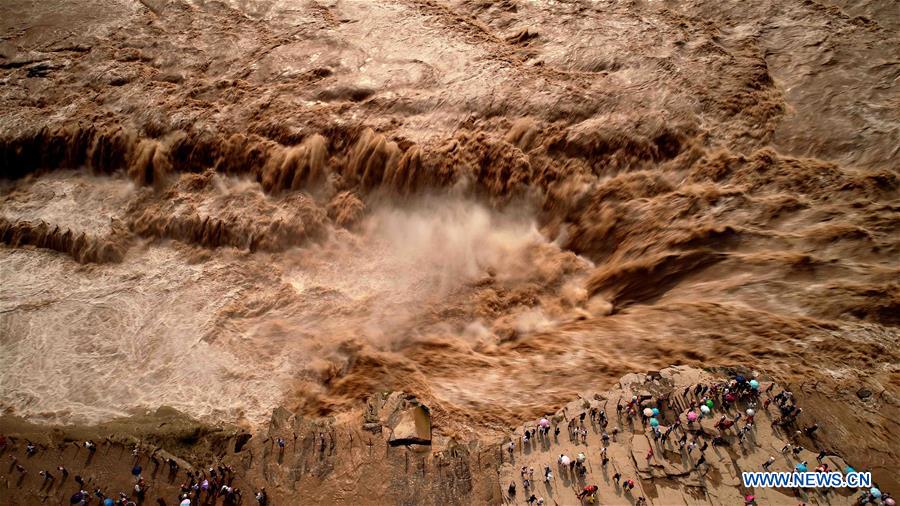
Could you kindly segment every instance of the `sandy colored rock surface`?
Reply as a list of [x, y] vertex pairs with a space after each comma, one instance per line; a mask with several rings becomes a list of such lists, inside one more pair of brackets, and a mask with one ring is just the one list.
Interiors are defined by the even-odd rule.
[[[510, 463], [508, 452], [500, 474], [501, 489], [506, 490], [510, 481], [517, 482], [517, 495], [509, 502], [521, 504], [532, 494], [544, 499], [545, 504], [580, 504], [575, 495], [588, 485], [598, 485], [597, 504], [632, 504], [641, 496], [651, 504], [742, 504], [747, 493], [756, 496], [758, 504], [853, 504], [856, 498], [846, 489], [826, 496], [814, 491], [799, 493], [784, 489], [746, 489], [742, 484], [741, 471], [762, 471], [762, 465], [771, 455], [777, 458], [770, 471], [791, 471], [798, 462], [809, 461], [811, 471], [817, 464], [818, 449], [846, 447], [850, 441], [796, 438], [792, 430], [775, 429], [771, 423], [778, 415], [772, 405], [769, 411], [758, 408], [754, 428], [742, 444], [733, 428], [723, 433], [730, 445], [722, 448], [709, 443], [720, 432], [712, 426], [723, 413], [732, 418], [739, 409], [714, 409], [711, 416], [689, 426], [685, 417], [682, 423], [692, 441], [694, 433], [699, 435], [698, 448], [691, 450], [679, 447], [680, 429], [675, 430], [666, 443], [660, 444], [652, 439], [649, 425], [642, 425], [640, 417], [616, 416], [616, 403], [626, 404], [634, 395], [654, 395], [647, 405], [652, 405], [656, 395], [671, 393], [671, 408], [662, 410], [659, 420], [663, 430], [675, 420], [695, 398], [692, 393], [686, 398], [682, 396], [684, 386], [721, 381], [721, 375], [684, 368], [673, 368], [649, 375], [629, 375], [619, 383], [620, 389], [609, 391], [570, 403], [553, 417], [562, 419], [561, 434], [548, 440], [537, 439], [528, 444], [521, 443], [522, 429], [536, 427], [537, 423], [527, 424], [516, 433], [515, 441], [523, 446], [517, 448]], [[582, 476], [558, 465], [559, 455], [565, 455], [574, 460], [582, 451], [586, 456], [586, 473]], [[610, 419], [606, 430], [611, 440], [604, 445], [599, 421], [590, 419], [590, 408], [605, 411]], [[568, 436], [568, 421], [576, 420], [575, 426], [580, 428], [579, 415], [587, 412], [584, 427], [588, 433], [586, 441]], [[524, 492], [521, 470], [523, 466], [535, 469], [534, 485], [529, 492]], [[822, 460], [833, 469], [846, 469], [847, 463], [839, 455], [829, 455]], [[798, 454], [783, 455], [780, 450], [788, 443], [804, 446], [805, 450]], [[634, 490], [626, 491], [612, 479], [619, 472], [622, 482], [631, 478], [635, 483]], [[895, 478], [883, 473], [875, 480], [883, 484], [894, 484]], [[703, 453], [705, 464], [696, 466], [701, 454], [699, 447], [704, 441], [711, 444]], [[550, 466], [554, 477], [548, 484], [542, 477], [545, 466]], [[607, 447], [608, 464], [603, 466], [600, 450]], [[762, 381], [762, 389], [768, 388], [769, 382]], [[648, 451], [653, 448], [653, 456], [647, 459]]]
[[[872, 471], [879, 486], [887, 493], [896, 486], [895, 477], [872, 468], [873, 458], [846, 461], [841, 450], [862, 442], [836, 434], [826, 422], [813, 438], [792, 434], [810, 423], [804, 414], [789, 430], [773, 428], [774, 405], [767, 411], [759, 406], [753, 431], [740, 443], [733, 428], [722, 433], [729, 446], [710, 445], [703, 453], [706, 464], [697, 465], [702, 452], [678, 447], [679, 428], [663, 445], [652, 439], [639, 417], [616, 415], [616, 403], [625, 403], [634, 395], [656, 396], [671, 393], [670, 402], [660, 413], [661, 427], [671, 424], [693, 398], [681, 396], [685, 385], [728, 381], [728, 376], [681, 367], [646, 375], [630, 374], [615, 389], [572, 402], [548, 418], [555, 422], [548, 436], [522, 441], [523, 431], [538, 428], [538, 421], [524, 425], [504, 439], [462, 441], [438, 440], [432, 445], [393, 445], [388, 431], [373, 430], [371, 425], [408, 418], [410, 400], [403, 394], [373, 397], [366, 408], [344, 418], [306, 418], [278, 408], [266, 428], [247, 439], [240, 430], [202, 426], [171, 410], [91, 428], [62, 428], [51, 431], [4, 417], [1, 428], [9, 441], [3, 457], [16, 456], [28, 471], [25, 475], [4, 464], [2, 495], [12, 504], [63, 503], [78, 489], [71, 477], [45, 485], [37, 472], [64, 464], [72, 475], [82, 475], [90, 491], [99, 488], [108, 495], [130, 490], [134, 483], [130, 468], [139, 463], [150, 486], [148, 500], [160, 497], [172, 504], [189, 470], [197, 473], [210, 467], [230, 466], [227, 483], [242, 490], [244, 503], [253, 503], [252, 494], [265, 486], [272, 504], [523, 504], [532, 493], [549, 504], [579, 504], [575, 494], [587, 485], [598, 485], [597, 504], [631, 504], [642, 496], [651, 504], [740, 504], [746, 494], [756, 495], [758, 504], [853, 504], [852, 490], [837, 489], [826, 495], [813, 490], [747, 489], [741, 485], [741, 471], [759, 470], [769, 456], [777, 457], [771, 471], [790, 471], [801, 460], [815, 466], [818, 449], [830, 450], [824, 461], [833, 469], [855, 468]], [[708, 443], [716, 433], [713, 420], [747, 407], [742, 405], [726, 412], [715, 408], [710, 416], [685, 429]], [[584, 452], [586, 473], [582, 475], [558, 464], [560, 454], [574, 460]], [[591, 419], [591, 408], [607, 412], [609, 441], [604, 444], [599, 417]], [[568, 422], [580, 428], [580, 413], [585, 413], [586, 438], [568, 436]], [[92, 456], [77, 444], [88, 437], [99, 442], [99, 450]], [[533, 486], [525, 490], [521, 467], [534, 468]], [[33, 457], [23, 454], [26, 437], [41, 445]], [[623, 491], [613, 475], [635, 482], [635, 490]], [[798, 454], [780, 452], [787, 442], [806, 448]], [[172, 474], [164, 459], [175, 458], [182, 467]], [[600, 448], [607, 447], [608, 464], [602, 465]], [[551, 468], [554, 478], [544, 481], [544, 466]], [[805, 408], [807, 399], [798, 391], [798, 406]], [[517, 483], [516, 495], [508, 495], [509, 482]], [[507, 450], [510, 440], [516, 443], [512, 456]], [[132, 457], [133, 446], [138, 445], [140, 455]], [[552, 430], [558, 425], [562, 431], [557, 437]], [[773, 386], [772, 396], [782, 390]], [[650, 447], [655, 455], [646, 459]]]

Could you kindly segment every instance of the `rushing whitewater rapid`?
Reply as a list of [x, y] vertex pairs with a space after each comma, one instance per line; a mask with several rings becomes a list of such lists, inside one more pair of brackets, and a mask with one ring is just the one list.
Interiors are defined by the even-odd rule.
[[[204, 419], [258, 426], [280, 405], [309, 414], [340, 414], [375, 392], [407, 390], [432, 407], [436, 430], [445, 434], [496, 431], [556, 408], [583, 392], [600, 390], [624, 374], [678, 364], [749, 367], [782, 380], [853, 392], [866, 381], [884, 385], [885, 399], [897, 395], [900, 331], [900, 131], [898, 15], [893, 1], [447, 1], [57, 1], [35, 4], [14, 0], [0, 7], [0, 410], [35, 421], [84, 424], [167, 405]], [[882, 435], [898, 432], [896, 422], [881, 420], [871, 426]]]
[[[214, 255], [170, 242], [134, 245], [125, 262], [71, 267], [71, 260], [50, 252], [7, 251], [1, 262], [7, 277], [1, 291], [5, 344], [3, 387], [14, 394], [6, 402], [18, 413], [55, 421], [96, 422], [140, 408], [170, 405], [202, 417], [259, 422], [294, 388], [308, 402], [321, 402], [322, 382], [350, 366], [361, 348], [389, 352], [430, 332], [461, 336], [469, 346], [487, 346], [486, 330], [479, 318], [438, 318], [429, 313], [438, 308], [451, 312], [480, 283], [512, 285], [540, 276], [538, 260], [561, 256], [586, 267], [590, 262], [574, 260], [544, 239], [526, 213], [497, 214], [474, 202], [460, 199], [433, 198], [401, 208], [383, 207], [366, 216], [355, 234], [342, 229], [328, 231], [317, 243], [271, 255], [219, 250]], [[48, 196], [41, 206], [31, 198], [6, 200], [5, 212], [9, 221], [45, 221], [100, 233], [112, 226], [141, 191], [125, 178], [104, 179], [62, 172], [40, 180], [30, 193]], [[192, 205], [203, 212], [218, 199], [267, 200], [256, 184], [209, 174], [204, 177], [210, 189]], [[541, 323], [527, 323], [539, 312], [524, 309], [513, 327], [536, 329]], [[81, 222], [82, 198], [89, 193], [98, 208]], [[111, 223], [96, 223], [106, 213]]]

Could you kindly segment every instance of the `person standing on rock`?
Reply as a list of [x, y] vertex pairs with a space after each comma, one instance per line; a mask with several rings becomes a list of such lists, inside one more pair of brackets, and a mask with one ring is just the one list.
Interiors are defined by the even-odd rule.
[[771, 456], [770, 456], [765, 463], [762, 464], [763, 469], [767, 471], [768, 471], [770, 466], [776, 461], [775, 457]]
[[581, 492], [577, 494], [577, 498], [582, 501], [585, 497], [594, 495], [598, 491], [599, 487], [595, 485], [589, 485], [585, 486]]
[[139, 478], [138, 482], [134, 485], [133, 489], [135, 494], [142, 503], [146, 494], [148, 487], [143, 479], [144, 478]]
[[750, 431], [752, 427], [752, 426], [748, 425], [741, 429], [739, 433], [739, 440], [742, 444], [745, 439], [747, 435]]
[[617, 487], [619, 486], [621, 478], [621, 473], [617, 472], [613, 475], [613, 479]]

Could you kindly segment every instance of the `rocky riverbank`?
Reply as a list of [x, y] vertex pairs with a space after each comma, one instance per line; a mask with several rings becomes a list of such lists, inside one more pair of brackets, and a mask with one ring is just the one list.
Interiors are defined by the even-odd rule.
[[[677, 367], [646, 374], [628, 374], [612, 389], [575, 400], [554, 413], [514, 429], [505, 439], [490, 438], [456, 441], [441, 435], [440, 427], [433, 427], [428, 408], [404, 393], [375, 394], [362, 408], [338, 417], [309, 418], [278, 408], [265, 429], [251, 435], [237, 427], [203, 425], [169, 408], [92, 427], [45, 427], [4, 416], [0, 429], [6, 440], [0, 490], [6, 504], [65, 504], [79, 489], [116, 498], [122, 493], [138, 503], [134, 488], [139, 474], [146, 488], [143, 503], [179, 504], [185, 487], [194, 504], [253, 504], [257, 493], [264, 489], [270, 504], [525, 504], [532, 494], [546, 504], [580, 504], [576, 494], [587, 486], [596, 485], [595, 504], [636, 504], [642, 497], [649, 504], [740, 504], [751, 494], [758, 504], [853, 504], [861, 493], [844, 488], [829, 492], [780, 489], [747, 489], [741, 485], [741, 471], [762, 470], [762, 464], [774, 456], [771, 471], [789, 471], [805, 460], [810, 470], [823, 463], [831, 470], [869, 470], [884, 494], [897, 487], [896, 474], [875, 454], [850, 459], [848, 449], [860, 443], [859, 435], [838, 430], [811, 405], [819, 399], [806, 389], [788, 390], [802, 412], [791, 425], [777, 426], [773, 422], [781, 418], [775, 402], [765, 402], [786, 390], [764, 378], [759, 378], [759, 402], [739, 400], [726, 409], [716, 400], [709, 415], [689, 424], [686, 412], [705, 396], [694, 392], [697, 384], [725, 386], [736, 373]], [[656, 439], [642, 410], [657, 406], [660, 433], [681, 422], [662, 443]], [[739, 412], [743, 415], [734, 426], [721, 432], [713, 426], [723, 415], [731, 419]], [[191, 481], [201, 485], [204, 478], [217, 493], [190, 490]], [[738, 437], [747, 420], [746, 409], [755, 409], [753, 422], [743, 438]], [[561, 455], [575, 462], [582, 453], [584, 464], [570, 468], [559, 463]], [[95, 442], [96, 452], [85, 448], [84, 441]], [[28, 441], [35, 445], [34, 454], [27, 455]], [[54, 479], [45, 480], [40, 471], [49, 471]], [[811, 434], [805, 432], [813, 423], [820, 427]], [[629, 479], [635, 484], [632, 490], [622, 488]], [[77, 475], [85, 481], [81, 487], [73, 479]], [[818, 461], [819, 450], [828, 454]], [[66, 478], [57, 466], [66, 467]]]

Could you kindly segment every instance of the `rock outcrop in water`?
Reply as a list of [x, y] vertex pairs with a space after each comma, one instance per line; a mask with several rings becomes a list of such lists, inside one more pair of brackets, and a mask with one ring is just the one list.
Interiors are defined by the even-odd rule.
[[126, 234], [120, 233], [112, 237], [95, 237], [83, 232], [76, 232], [70, 229], [64, 229], [57, 225], [51, 225], [45, 222], [32, 223], [27, 221], [12, 222], [5, 218], [0, 218], [0, 242], [13, 247], [33, 246], [52, 250], [67, 254], [79, 263], [95, 262], [100, 263], [121, 261], [128, 243]]

